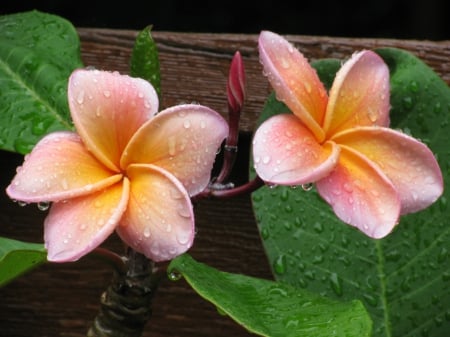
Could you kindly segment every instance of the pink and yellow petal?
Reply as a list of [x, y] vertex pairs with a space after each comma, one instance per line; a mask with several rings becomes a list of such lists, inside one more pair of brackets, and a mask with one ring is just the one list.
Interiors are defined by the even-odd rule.
[[266, 31], [262, 31], [259, 37], [259, 49], [260, 61], [264, 68], [264, 72], [276, 93], [277, 98], [286, 104], [290, 109], [311, 131], [316, 137], [319, 142], [323, 141], [325, 136], [321, 127], [326, 109], [328, 99], [326, 91], [316, 72], [309, 64], [307, 60], [295, 47], [282, 37], [272, 32]]
[[389, 122], [390, 97], [389, 76], [389, 69], [380, 56], [371, 51], [363, 51], [353, 55], [351, 59], [347, 61], [337, 73], [329, 95], [330, 95], [324, 124], [324, 128], [328, 138], [340, 131], [360, 126], [388, 126]]
[[333, 139], [337, 142], [343, 144], [361, 153], [379, 166], [380, 168], [393, 183], [398, 193], [401, 200], [402, 207], [401, 214], [416, 212], [429, 206], [436, 201], [443, 191], [443, 179], [441, 171], [437, 162], [432, 152], [426, 145], [415, 139], [403, 133], [388, 128], [370, 127], [352, 129], [338, 135]]
[[204, 106], [191, 104], [172, 107], [161, 112], [139, 130], [132, 139], [125, 151], [120, 164], [124, 168], [133, 163], [149, 163], [159, 166], [174, 175], [183, 185], [191, 196], [201, 192], [206, 187], [210, 180], [210, 175], [217, 151], [228, 133], [228, 124], [218, 113]]
[[71, 76], [69, 81], [68, 98], [73, 121], [78, 132], [88, 148], [101, 162], [112, 170], [118, 171], [120, 157], [123, 150], [135, 132], [158, 111], [158, 100], [156, 92], [152, 86], [145, 80], [131, 77], [114, 72], [110, 72], [94, 70], [76, 70]]
[[192, 245], [194, 237], [194, 218], [192, 206], [189, 196], [180, 182], [169, 173], [153, 165], [131, 165], [127, 172], [131, 182], [130, 198], [128, 207], [117, 230], [120, 237], [131, 247], [154, 261], [166, 261], [172, 259], [188, 250]]
[[107, 169], [86, 150], [78, 135], [70, 132], [55, 132], [44, 137], [25, 158], [23, 165], [17, 169], [17, 174], [7, 188], [7, 193], [10, 198], [27, 202], [59, 201], [92, 193], [105, 188], [114, 184], [122, 178], [122, 174], [116, 174]]
[[381, 171], [366, 158], [343, 146], [341, 153], [338, 166], [329, 176], [317, 182], [316, 186], [319, 193], [327, 203], [331, 205], [336, 215], [344, 222], [356, 227], [365, 234], [373, 238], [381, 238], [390, 233], [398, 222], [401, 208], [401, 203], [394, 185], [390, 181]]
[[103, 190], [90, 195], [52, 204], [50, 211], [44, 223], [44, 234], [45, 244], [48, 251], [48, 261], [61, 262], [75, 261], [87, 254], [100, 245], [115, 229], [127, 206], [129, 191], [129, 181], [125, 178], [122, 182]]
[[333, 170], [337, 163], [339, 155], [339, 148], [334, 142], [327, 142], [323, 145], [319, 144], [311, 133], [299, 120], [296, 116], [289, 114], [283, 114], [274, 116], [267, 120], [259, 127], [255, 133], [253, 141], [253, 159], [255, 169], [260, 178], [268, 183], [286, 185], [297, 185], [311, 183], [321, 179], [326, 176]]

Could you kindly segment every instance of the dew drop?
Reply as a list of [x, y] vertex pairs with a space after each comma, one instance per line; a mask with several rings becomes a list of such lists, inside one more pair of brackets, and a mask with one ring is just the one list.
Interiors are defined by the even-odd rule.
[[83, 90], [81, 90], [78, 95], [76, 99], [77, 103], [80, 104], [80, 105], [84, 103], [85, 91]]
[[176, 153], [176, 139], [173, 137], [169, 137], [168, 140], [168, 151], [170, 156], [174, 156]]
[[176, 270], [173, 270], [169, 272], [168, 275], [169, 280], [173, 281], [177, 281], [181, 279], [182, 278], [182, 274]]
[[190, 120], [186, 120], [183, 122], [183, 126], [185, 129], [189, 129], [191, 125], [191, 124]]
[[287, 69], [290, 67], [290, 63], [285, 58], [281, 58], [283, 59], [280, 59], [280, 64], [282, 68]]
[[189, 243], [190, 239], [190, 233], [188, 232], [184, 232], [186, 233], [180, 232], [182, 233], [178, 233], [177, 237], [177, 241], [182, 245], [185, 245]]
[[145, 238], [149, 238], [151, 236], [151, 232], [149, 227], [146, 227], [144, 230], [143, 234]]
[[273, 268], [276, 274], [282, 275], [283, 274], [286, 272], [286, 265], [287, 267], [286, 260], [286, 256], [284, 255], [280, 255], [274, 260], [273, 264]]
[[263, 240], [267, 240], [270, 236], [270, 232], [267, 228], [263, 228], [261, 231], [261, 236]]
[[27, 203], [23, 201], [19, 201], [21, 200], [17, 201], [17, 204], [21, 207], [23, 207], [27, 205], [29, 203]]
[[313, 183], [308, 183], [306, 184], [302, 184], [301, 186], [304, 191], [310, 191], [313, 187]]
[[332, 290], [334, 291], [336, 295], [341, 296], [343, 295], [342, 285], [341, 281], [339, 277], [336, 273], [332, 273], [329, 279]]
[[39, 202], [37, 205], [38, 209], [42, 211], [44, 211], [48, 210], [48, 209], [50, 205], [50, 203], [48, 202]]
[[270, 156], [264, 156], [262, 160], [263, 164], [267, 164], [269, 163], [271, 159]]

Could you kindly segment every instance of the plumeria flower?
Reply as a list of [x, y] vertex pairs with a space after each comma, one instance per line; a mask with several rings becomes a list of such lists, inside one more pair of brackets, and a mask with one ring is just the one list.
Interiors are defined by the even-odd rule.
[[292, 186], [315, 183], [318, 192], [332, 207], [337, 216], [344, 222], [356, 227], [370, 237], [381, 238], [390, 233], [398, 222], [400, 215], [419, 211], [433, 203], [443, 193], [443, 181], [441, 172], [435, 157], [428, 147], [419, 141], [401, 132], [389, 128], [389, 70], [381, 58], [374, 52], [365, 50], [354, 54], [341, 68], [336, 75], [333, 85], [328, 93], [315, 72], [301, 53], [282, 37], [272, 32], [264, 31], [259, 36], [260, 61], [278, 99], [285, 103], [292, 113], [277, 115], [266, 120], [254, 134], [253, 155], [256, 172], [266, 183]]
[[44, 234], [49, 260], [61, 262], [77, 260], [97, 247], [115, 230], [127, 245], [155, 261], [169, 260], [189, 249], [194, 239], [194, 216], [190, 197], [202, 191], [209, 184], [210, 174], [217, 150], [228, 133], [227, 123], [219, 114], [204, 106], [189, 104], [171, 107], [158, 113], [158, 99], [154, 88], [146, 81], [113, 72], [93, 70], [77, 70], [69, 77], [68, 96], [71, 115], [77, 132], [55, 132], [44, 137], [26, 158], [7, 190], [8, 195], [13, 199], [29, 203], [53, 202], [44, 223]]

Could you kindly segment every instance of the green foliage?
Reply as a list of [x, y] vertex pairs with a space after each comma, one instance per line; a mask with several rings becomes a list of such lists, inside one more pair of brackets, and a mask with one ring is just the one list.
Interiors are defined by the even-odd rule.
[[30, 243], [22, 242], [10, 239], [0, 237], [0, 287], [5, 285], [17, 277], [46, 261], [46, 251], [43, 244]]
[[71, 129], [71, 125], [67, 100], [67, 81], [70, 74], [75, 68], [82, 67], [79, 38], [73, 26], [67, 21], [57, 16], [34, 11], [0, 16], [0, 149], [18, 152], [23, 154], [28, 153], [41, 137], [52, 131], [59, 130]]
[[[449, 145], [450, 125], [450, 88], [429, 67], [410, 53], [396, 49], [389, 48], [377, 50], [389, 66], [391, 74], [391, 127], [401, 129], [426, 143], [436, 155], [444, 175], [445, 187], [444, 195], [431, 207], [418, 213], [402, 217], [399, 224], [392, 234], [381, 240], [370, 239], [352, 227], [340, 222], [329, 207], [318, 195], [314, 189], [307, 191], [300, 188], [280, 187], [260, 189], [252, 195], [254, 209], [262, 239], [276, 279], [329, 297], [344, 300], [359, 299], [366, 305], [374, 322], [374, 336], [405, 337], [445, 337], [450, 329], [450, 267], [448, 263], [450, 234], [448, 200], [450, 196], [450, 149]], [[261, 121], [276, 113], [286, 112], [286, 107], [275, 99], [272, 94], [267, 103]], [[327, 60], [314, 63], [320, 76], [328, 72], [322, 69], [335, 66], [338, 61]]]
[[130, 72], [131, 76], [143, 78], [150, 82], [154, 87], [160, 99], [161, 98], [160, 77], [160, 67], [157, 46], [151, 35], [151, 25], [142, 30], [138, 35], [135, 42], [130, 63]]
[[186, 280], [201, 296], [215, 305], [220, 312], [228, 315], [251, 332], [262, 336], [281, 337], [295, 337], [299, 336], [318, 337], [340, 336], [344, 337], [359, 337], [370, 336], [372, 323], [363, 305], [358, 301], [350, 301], [346, 302], [331, 300], [303, 289], [298, 289], [287, 284], [260, 279], [237, 274], [232, 274], [219, 271], [196, 261], [186, 253], [172, 261], [168, 268], [169, 277], [177, 279], [179, 272]]

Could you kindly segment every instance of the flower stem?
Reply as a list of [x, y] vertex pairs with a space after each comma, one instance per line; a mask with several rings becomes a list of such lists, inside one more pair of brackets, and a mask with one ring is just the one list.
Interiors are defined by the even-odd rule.
[[228, 198], [233, 197], [244, 194], [253, 192], [265, 184], [263, 180], [257, 175], [254, 179], [240, 186], [234, 188], [233, 184], [221, 184], [213, 183], [201, 193], [194, 196], [192, 199], [194, 202], [208, 197], [224, 198]]
[[141, 337], [145, 325], [151, 316], [151, 304], [154, 293], [157, 287], [157, 281], [154, 271], [154, 263], [141, 254], [136, 252], [132, 249], [128, 249], [125, 273], [115, 269], [112, 281], [108, 288], [101, 296], [101, 304], [99, 312], [94, 321], [87, 334], [88, 337]]

